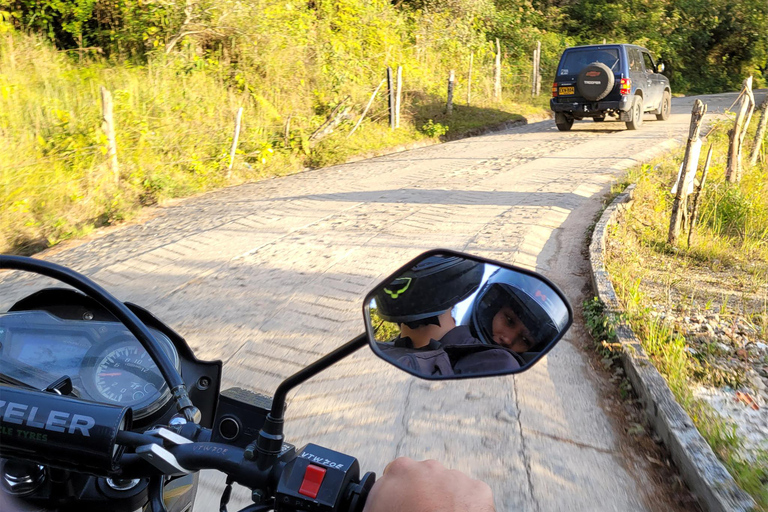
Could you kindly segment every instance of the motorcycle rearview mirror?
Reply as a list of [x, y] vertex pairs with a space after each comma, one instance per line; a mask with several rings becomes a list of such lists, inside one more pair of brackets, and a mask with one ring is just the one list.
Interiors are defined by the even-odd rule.
[[573, 317], [572, 309], [563, 293], [550, 281], [541, 275], [525, 269], [449, 250], [434, 250], [421, 255], [392, 274], [366, 296], [364, 310], [368, 341], [375, 354], [395, 366], [417, 377], [428, 379], [457, 379], [520, 373], [530, 368], [555, 346], [571, 325]]

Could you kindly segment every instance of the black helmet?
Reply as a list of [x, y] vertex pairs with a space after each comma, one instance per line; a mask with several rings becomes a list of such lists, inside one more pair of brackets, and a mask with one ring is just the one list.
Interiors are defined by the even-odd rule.
[[484, 264], [456, 256], [442, 256], [438, 255], [427, 258], [406, 271], [388, 285], [380, 289], [375, 296], [377, 312], [384, 320], [415, 328], [421, 325], [438, 324], [436, 317], [448, 310], [475, 292], [480, 285], [484, 271]]
[[494, 317], [503, 306], [510, 306], [534, 338], [530, 351], [541, 351], [566, 326], [569, 316], [566, 306], [552, 288], [539, 279], [517, 271], [505, 269], [498, 269], [489, 278], [478, 293], [469, 312], [462, 323], [468, 323], [476, 337], [485, 343], [497, 344], [493, 339], [492, 321]]

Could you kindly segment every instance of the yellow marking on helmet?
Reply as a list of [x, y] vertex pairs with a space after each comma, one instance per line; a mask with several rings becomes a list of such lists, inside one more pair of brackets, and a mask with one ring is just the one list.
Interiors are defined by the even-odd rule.
[[412, 278], [409, 277], [405, 278], [398, 278], [405, 281], [405, 286], [395, 291], [393, 291], [387, 288], [384, 288], [383, 291], [388, 295], [394, 300], [395, 300], [403, 293], [408, 289], [412, 281]]

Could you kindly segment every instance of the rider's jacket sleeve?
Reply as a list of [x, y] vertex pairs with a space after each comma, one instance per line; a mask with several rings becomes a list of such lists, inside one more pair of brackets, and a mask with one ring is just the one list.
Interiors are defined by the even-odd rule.
[[400, 366], [412, 370], [421, 375], [435, 376], [440, 375], [454, 375], [450, 359], [438, 342], [432, 340], [429, 345], [421, 349], [414, 349], [407, 338], [398, 338], [392, 343], [378, 343], [378, 346], [387, 358], [391, 360]]

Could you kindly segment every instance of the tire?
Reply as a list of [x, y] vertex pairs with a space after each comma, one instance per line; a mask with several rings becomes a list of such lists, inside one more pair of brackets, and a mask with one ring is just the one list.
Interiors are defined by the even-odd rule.
[[604, 117], [606, 116], [603, 116], [599, 117], [594, 117], [593, 120], [595, 122], [604, 122], [606, 118]]
[[656, 114], [656, 119], [660, 121], [664, 121], [668, 120], [670, 114], [671, 108], [671, 95], [669, 91], [664, 91], [662, 100], [659, 109], [659, 113]]
[[615, 82], [614, 72], [607, 66], [599, 62], [595, 62], [585, 67], [579, 74], [576, 83], [576, 87], [580, 95], [584, 98], [590, 101], [598, 101], [606, 97], [613, 89]]
[[638, 130], [642, 124], [644, 111], [642, 98], [638, 95], [636, 95], [633, 100], [631, 112], [632, 112], [631, 120], [626, 122], [626, 126], [628, 130]]
[[561, 112], [557, 112], [555, 116], [556, 125], [559, 131], [569, 131], [574, 123], [574, 117], [565, 114]]

